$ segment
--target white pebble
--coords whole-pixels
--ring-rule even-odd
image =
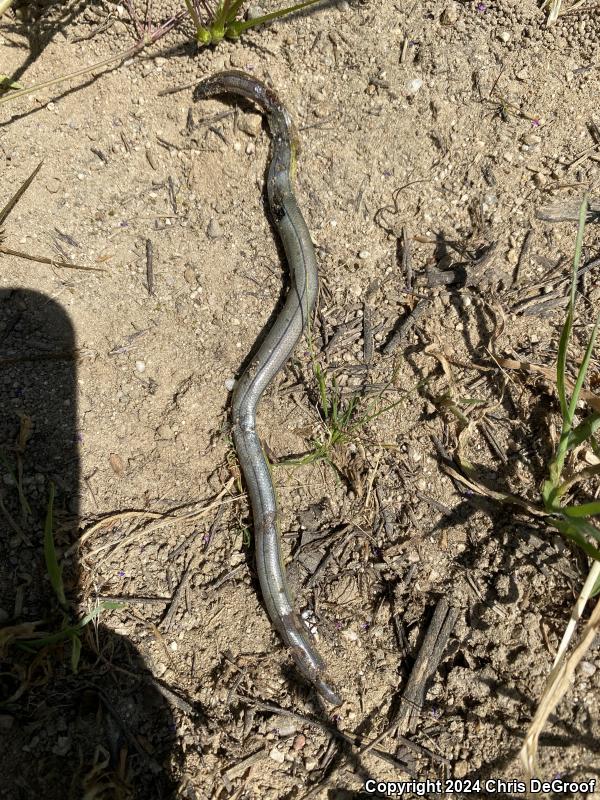
[[[361,250],[358,254],[359,259],[365,260],[369,258],[370,256],[370,252],[366,250]]]
[[[275,747],[270,751],[269,756],[275,763],[283,764],[285,760],[285,753],[276,747]]]
[[[233,378],[229,378],[224,381],[225,388],[229,391],[232,391],[235,385],[235,379]]]
[[[415,95],[419,92],[423,85],[423,80],[419,78],[415,78],[406,82],[405,86],[406,92],[410,95]]]
[[[144,361],[138,360],[140,361],[136,361],[135,366],[136,371],[140,373],[142,373],[146,370],[146,365]]]

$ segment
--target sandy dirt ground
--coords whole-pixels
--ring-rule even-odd
[[[265,798],[366,798],[367,780],[462,779],[455,796],[524,797],[518,790],[469,791],[469,781],[524,779],[518,753],[588,565],[543,519],[493,498],[492,492],[513,492],[535,505],[560,424],[555,390],[542,374],[507,368],[502,359],[554,367],[577,226],[573,219],[553,224],[538,217],[540,207],[578,205],[584,192],[600,193],[600,4],[588,0],[548,28],[535,0],[341,2],[197,52],[184,25],[137,58],[0,107],[1,207],[42,160],[40,172],[4,223],[3,247],[104,270],[77,271],[0,254],[1,538],[0,623],[57,631],[106,601],[121,600],[64,641],[29,651],[4,644],[0,686],[0,798]],[[279,499],[284,555],[294,592],[344,700],[336,710],[324,706],[298,674],[265,614],[254,567],[252,522],[230,435],[230,386],[284,293],[288,274],[266,211],[264,183],[271,139],[256,110],[219,99],[193,103],[193,85],[202,77],[233,66],[275,86],[296,121],[301,143],[296,188],[318,255],[322,289],[310,347],[305,340],[261,404],[259,423]],[[51,5],[35,20],[11,12],[0,21],[0,71],[28,86],[116,54],[134,42],[125,9],[110,2]],[[547,779],[598,780],[600,655],[593,645],[540,741],[539,774]],[[597,223],[586,234],[573,360],[580,359],[600,304]],[[43,531],[51,482],[55,484],[54,534],[67,592],[67,611],[59,611],[43,562]],[[428,630],[441,616],[443,652],[430,660],[421,698],[402,699]],[[315,362],[325,374],[328,398],[339,403],[339,442],[315,452],[333,433],[315,381]],[[475,490],[456,479],[457,456],[473,465]],[[368,753],[360,750],[394,723],[399,723]],[[594,357],[590,390],[598,392],[599,361]],[[174,9],[165,4],[152,12],[157,22]]]

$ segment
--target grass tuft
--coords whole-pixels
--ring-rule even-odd
[[[562,330],[558,349],[556,379],[562,419],[562,426],[558,446],[548,469],[548,476],[542,487],[542,496],[548,521],[567,538],[575,542],[592,560],[588,575],[575,604],[558,650],[552,670],[521,749],[521,760],[530,777],[538,773],[537,757],[539,737],[549,717],[570,687],[575,670],[593,641],[600,627],[600,602],[597,603],[574,651],[567,658],[567,650],[588,600],[600,591],[600,551],[596,545],[600,540],[600,528],[593,520],[600,515],[600,502],[596,500],[577,504],[568,502],[572,490],[600,473],[600,465],[595,465],[566,475],[566,466],[569,454],[583,445],[587,445],[597,457],[600,448],[594,436],[600,425],[600,414],[596,411],[587,414],[579,424],[575,424],[577,410],[597,338],[600,322],[600,314],[596,319],[573,385],[568,376],[569,348],[572,337],[576,307],[577,275],[581,257],[588,206],[587,196],[581,205],[567,315]]]

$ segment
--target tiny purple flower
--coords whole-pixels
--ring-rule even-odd
[[[476,7],[476,10],[480,13],[484,13],[487,11],[487,7],[485,3],[481,2],[479,2]]]
[[[122,569],[118,571],[118,576],[121,577],[125,577],[126,572]]]
[[[538,119],[534,119],[530,122],[532,122],[532,127],[537,128],[540,126],[540,120]]]

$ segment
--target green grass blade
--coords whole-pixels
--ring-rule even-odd
[[[588,542],[585,536],[587,526],[584,524],[582,525],[580,520],[553,519],[552,524],[567,538],[573,541],[594,560],[600,561],[600,551]]]
[[[53,531],[53,508],[55,493],[55,487],[53,483],[50,483],[50,493],[44,529],[44,554],[47,572],[52,586],[61,606],[65,609],[67,605],[62,577],[62,571],[59,564],[54,544]]]
[[[329,417],[329,407],[326,382],[324,374],[318,362],[314,362],[314,373],[318,383],[321,406],[325,418]]]
[[[600,429],[600,413],[593,413],[585,419],[571,431],[569,438],[568,448],[570,451],[585,441],[590,440],[590,444],[592,444],[593,437],[597,430]]]
[[[569,406],[566,391],[566,370],[568,346],[572,331],[574,317],[577,282],[577,276],[580,264],[587,214],[588,202],[586,194],[580,208],[578,231],[577,235],[570,290],[569,303],[567,315],[561,334],[558,351],[557,372],[557,387],[562,416],[565,421],[568,417]]]
[[[565,506],[562,510],[564,514],[570,518],[586,518],[600,514],[600,501],[593,501],[593,502],[572,506]],[[600,530],[597,534],[600,535]]]
[[[71,640],[72,647],[71,654],[71,665],[72,671],[75,675],[78,671],[78,668],[80,659],[82,644],[81,646],[81,641],[77,633],[70,636]]]
[[[82,619],[78,624],[77,628],[81,629],[98,616],[103,610],[115,610],[123,607],[123,603],[116,601],[102,601],[82,618]]]
[[[308,0],[283,9],[266,14],[254,19],[243,21],[233,21],[228,24],[226,28],[226,35],[231,38],[236,38],[249,29],[253,27],[261,25],[276,19],[306,8],[322,1],[323,0]]]
[[[600,315],[597,319],[586,349],[585,354],[579,369],[572,397],[569,406],[569,416],[572,421],[577,405],[589,366],[595,345],[600,324]]]
[[[225,23],[227,24],[234,21],[236,16],[244,1],[245,0],[234,0],[230,3],[226,1],[226,12]]]
[[[557,366],[557,389],[563,420],[568,419],[568,403],[566,391],[566,375],[567,353],[568,347],[573,325],[573,309],[569,306],[566,319],[561,334],[558,351]]]

